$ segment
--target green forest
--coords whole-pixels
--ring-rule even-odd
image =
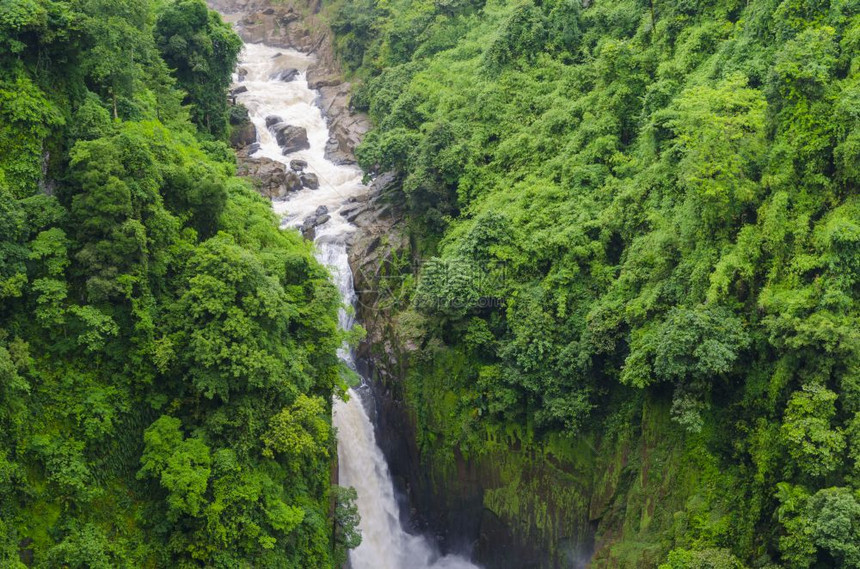
[[[860,0],[324,0],[319,18],[333,31],[337,54],[353,87],[352,104],[375,124],[355,153],[368,178],[393,171],[399,183],[383,197],[400,213],[409,246],[391,255],[379,275],[400,288],[376,301],[390,346],[370,347],[399,358],[396,391],[408,410],[422,461],[441,496],[455,496],[463,463],[491,482],[481,506],[542,553],[542,567],[571,567],[587,549],[590,567],[682,569],[860,568]],[[339,293],[299,232],[281,230],[268,202],[236,175],[227,93],[243,42],[203,0],[0,0],[0,568],[341,568],[360,539],[354,491],[331,484],[337,444],[331,422],[332,397],[344,397],[350,375],[336,355],[348,335],[338,329]]]
[[[336,351],[343,339],[337,327],[338,294],[308,243],[295,231],[281,231],[268,203],[235,175],[235,157],[225,142],[228,131],[227,91],[242,42],[202,0],[5,0],[0,3],[0,401],[0,567],[78,568],[217,567],[340,568],[348,545],[356,542],[354,494],[330,485],[330,466],[335,450],[330,418],[332,395],[345,389]]]
[[[420,347],[408,353],[403,395],[416,423],[422,457],[443,481],[459,457],[491,467],[501,486],[484,496],[484,506],[547,545],[547,556],[563,560],[557,537],[592,519],[598,529],[594,567],[731,568],[860,567],[860,90],[860,1],[849,0],[333,0],[327,12],[341,58],[356,84],[353,105],[371,116],[376,126],[357,151],[367,173],[397,172],[402,184],[388,198],[404,210],[412,250],[388,264],[390,273],[405,275],[389,306],[393,337]],[[592,488],[591,495],[561,486],[559,480]]]

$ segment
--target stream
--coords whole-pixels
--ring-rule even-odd
[[[362,181],[362,172],[354,166],[336,165],[325,158],[324,148],[330,136],[325,120],[315,101],[319,95],[308,87],[306,73],[312,57],[295,51],[256,44],[246,44],[238,65],[247,72],[240,82],[248,91],[237,95],[237,101],[246,106],[257,129],[259,149],[253,156],[270,158],[289,166],[289,161],[297,159],[307,161],[305,172],[315,174],[319,181],[319,189],[302,189],[272,203],[273,209],[282,218],[282,227],[300,227],[308,216],[319,216],[322,207],[330,218],[315,229],[315,240],[318,260],[329,268],[346,306],[354,306],[356,299],[347,251],[348,238],[357,229],[337,213],[347,201],[369,191]],[[402,527],[396,498],[387,463],[376,441],[373,427],[361,399],[372,396],[363,377],[362,386],[349,391],[348,401],[334,400],[333,421],[338,433],[339,485],[356,488],[362,544],[349,553],[351,569],[477,569],[476,565],[461,557],[453,555],[440,555],[434,544],[424,537],[410,534]],[[279,117],[284,123],[306,129],[309,148],[284,156],[273,133],[267,127],[267,117]],[[352,310],[340,309],[340,325],[348,330],[353,324]],[[351,350],[342,347],[338,355],[352,370],[356,369]],[[277,78],[278,73],[290,68],[298,69],[299,75],[288,83]]]

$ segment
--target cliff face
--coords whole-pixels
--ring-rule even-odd
[[[400,180],[386,173],[375,180],[367,201],[355,205],[351,218],[361,228],[351,248],[350,260],[359,297],[358,317],[369,333],[358,351],[366,376],[372,379],[376,405],[372,417],[398,493],[406,527],[433,535],[446,551],[464,552],[489,569],[515,569],[655,566],[665,556],[667,544],[660,538],[678,522],[674,514],[695,491],[695,445],[688,449],[684,440],[672,434],[668,404],[661,397],[643,398],[629,407],[627,426],[609,432],[596,430],[575,440],[556,437],[541,441],[530,432],[530,426],[511,426],[483,440],[481,449],[468,451],[452,443],[451,418],[457,405],[452,379],[468,374],[468,355],[427,341],[426,322],[411,309],[407,288],[422,262],[394,197]]]
[[[593,433],[572,441],[563,439],[538,440],[527,426],[512,426],[491,435],[479,452],[468,451],[451,442],[449,418],[457,404],[448,385],[450,378],[465,374],[468,356],[454,349],[427,343],[421,317],[412,310],[405,295],[421,261],[394,196],[401,180],[384,173],[375,179],[371,192],[344,212],[360,229],[351,246],[350,261],[359,298],[357,316],[369,333],[359,349],[360,362],[373,383],[376,397],[372,417],[397,490],[406,527],[433,535],[445,550],[468,553],[488,569],[519,569],[561,567],[635,567],[655,565],[666,551],[658,536],[675,523],[672,506],[693,492],[684,483],[684,442],[666,436],[669,411],[664,401],[644,399],[629,412],[639,427],[610,433]],[[343,162],[354,162],[354,149],[370,126],[367,117],[350,112],[351,83],[345,81],[333,49],[333,36],[319,15],[320,4],[295,2],[273,4],[267,0],[210,0],[210,5],[235,24],[245,42],[260,42],[314,54],[316,59],[308,71],[309,84],[320,91],[320,104],[331,127],[330,156]],[[261,166],[240,150],[239,155],[247,175],[260,177]]]
[[[600,567],[656,567],[670,547],[666,538],[692,521],[676,515],[688,501],[696,501],[698,473],[704,468],[695,446],[672,429],[668,400],[655,394],[628,405],[628,417],[619,428],[594,429],[577,439],[535,437],[528,425],[510,425],[489,435],[479,449],[466,450],[453,443],[452,418],[458,403],[451,380],[468,374],[468,357],[455,349],[424,342],[423,322],[410,309],[398,288],[418,263],[403,226],[381,187],[367,208],[363,228],[352,250],[352,264],[360,297],[359,316],[369,333],[359,352],[375,388],[377,434],[410,524],[414,530],[433,534],[445,550],[467,552],[487,569],[526,569]],[[381,204],[393,214],[375,215]]]

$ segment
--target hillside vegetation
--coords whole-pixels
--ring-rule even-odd
[[[281,232],[268,204],[234,177],[234,156],[223,141],[228,129],[227,89],[242,41],[200,0],[6,0],[0,4],[0,402],[0,567],[90,568],[199,567],[340,567],[356,521],[348,492],[329,486],[334,443],[330,422],[331,396],[342,384],[336,351],[342,339],[337,327],[338,293],[297,232]]]
[[[501,461],[499,478],[510,486],[484,495],[485,507],[548,543],[547,558],[559,558],[552,535],[574,535],[583,529],[551,527],[564,517],[551,507],[585,510],[580,523],[597,523],[597,566],[734,567],[860,567],[860,48],[860,3],[855,0],[432,0],[334,0],[328,9],[342,59],[362,85],[352,103],[370,114],[376,125],[357,153],[367,172],[396,171],[403,182],[393,199],[406,210],[410,236],[424,267],[413,280],[409,260],[388,269],[404,275],[402,295],[410,302],[390,307],[396,333],[414,346],[404,388],[425,458],[436,467],[458,455],[477,461],[498,451],[530,449],[529,467]],[[534,460],[567,477],[571,471],[558,458],[580,470],[572,479],[613,497],[583,496],[580,504],[527,485]]]

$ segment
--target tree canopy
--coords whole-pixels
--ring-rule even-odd
[[[330,461],[334,450],[329,408],[333,392],[342,390],[337,352],[342,340],[337,324],[338,296],[326,270],[315,261],[311,246],[294,231],[281,231],[268,204],[234,175],[234,158],[226,146],[227,90],[241,41],[201,0],[162,2],[131,0],[13,0],[0,4],[0,144],[5,149],[0,157],[0,567],[340,567],[347,548],[358,544],[353,494],[330,485]]]
[[[357,153],[368,174],[394,171],[402,184],[389,198],[404,210],[413,256],[424,261],[395,296],[408,301],[390,307],[397,333],[416,340],[404,391],[418,424],[419,443],[429,458],[493,455],[527,446],[537,455],[585,439],[595,445],[593,483],[611,481],[621,467],[608,455],[619,425],[627,425],[649,453],[646,408],[663,409],[675,422],[659,428],[660,440],[686,450],[689,468],[675,455],[659,468],[688,474],[690,481],[657,498],[635,485],[608,512],[632,512],[603,534],[604,556],[594,566],[651,566],[641,548],[671,567],[853,566],[854,497],[857,493],[860,330],[858,179],[860,5],[852,1],[769,0],[697,2],[667,0],[521,1],[333,1],[332,20],[341,56],[360,86],[352,101],[376,123]],[[530,514],[517,492],[507,503],[516,524]],[[567,539],[570,534],[541,519],[529,527]],[[533,471],[525,469],[510,478],[522,486]],[[535,490],[535,508],[545,507],[546,491]],[[632,503],[635,498],[644,502],[640,520]]]

